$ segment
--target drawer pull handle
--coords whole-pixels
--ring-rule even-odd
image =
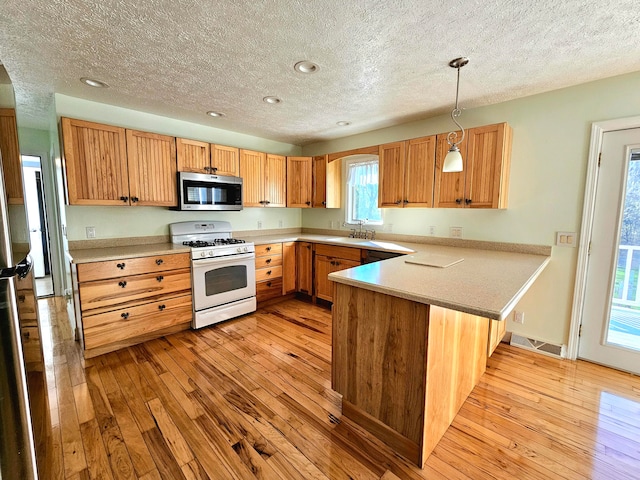
[[[270,270],[266,272],[267,275],[271,275],[272,271]]]
[[[158,306],[159,310],[162,311],[166,308],[166,305],[162,304]]]
[[[23,337],[26,339],[29,339],[30,337],[30,333],[31,332],[27,331],[23,333]]]
[[[22,295],[18,295],[18,301],[22,303],[26,301],[26,296],[21,294]]]
[[[160,282],[165,278],[161,275],[160,275],[156,277],[157,281]]]
[[[125,320],[127,320],[128,319],[130,314],[127,312],[125,312],[121,314],[121,317]]]
[[[268,264],[270,264],[272,260],[273,259],[267,259],[266,262]]]
[[[118,284],[120,287],[125,288],[127,284],[127,282],[125,281],[120,281]]]
[[[272,286],[272,282],[270,281],[266,283],[267,287],[271,287]]]
[[[155,262],[157,266],[158,264],[158,266],[163,264],[163,260],[161,259],[156,259]]]
[[[118,266],[116,267],[122,270],[125,268],[125,263],[119,263],[115,266]]]

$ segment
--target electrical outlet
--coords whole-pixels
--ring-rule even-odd
[[[262,227],[263,225],[261,220],[258,220],[257,223],[257,227],[258,229],[262,229]]]
[[[278,228],[283,228],[283,220],[279,220],[278,223]]]
[[[96,238],[96,228],[93,226],[89,226],[87,227],[86,228],[86,238],[91,239]]]
[[[524,324],[524,312],[514,310],[513,319],[513,320],[515,323]]]
[[[429,226],[428,229],[428,235],[433,236],[437,235],[436,234],[436,226]]]
[[[463,228],[461,227],[450,227],[450,237],[453,238],[462,238],[463,234]]]
[[[576,232],[556,232],[556,246],[568,247],[575,248],[576,244]]]

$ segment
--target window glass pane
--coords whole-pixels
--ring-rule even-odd
[[[369,160],[362,162],[354,162],[348,165],[347,196],[347,222],[352,223],[356,223],[360,221],[365,221],[368,223],[382,223],[382,218],[381,211],[378,207],[378,160]]]

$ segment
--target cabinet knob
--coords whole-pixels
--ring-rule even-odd
[[[305,203],[308,207],[309,205],[310,207],[311,203],[310,201],[306,201]]]
[[[118,284],[120,287],[125,288],[127,284],[127,282],[125,281],[120,281]]]
[[[131,197],[131,201],[134,203],[138,202],[139,200],[139,198],[134,196],[135,197]]]
[[[396,205],[400,205],[402,202],[402,200],[399,200],[395,202]]]
[[[271,263],[272,259],[270,258],[266,260],[266,263],[269,264]]]
[[[264,200],[262,200],[257,203],[259,203],[263,205],[266,203]]]
[[[465,199],[465,204],[467,204],[468,205],[472,203],[472,199]]]
[[[121,317],[126,320],[128,319],[130,314],[127,312],[125,312],[121,314]]]
[[[214,175],[215,174],[216,174],[218,169],[217,167],[212,167],[211,169]]]
[[[162,304],[158,306],[159,310],[162,311],[166,308],[166,305]]]
[[[268,246],[270,247],[266,247],[266,251],[268,252],[271,251],[272,247]]]
[[[462,203],[462,199],[460,198],[456,198],[458,199],[455,199],[456,204],[460,204]]]
[[[158,266],[163,264],[163,259],[156,259],[155,262],[157,266],[158,264]]]
[[[120,199],[122,201],[125,203],[127,203],[129,199],[129,197],[127,196],[121,196]]]
[[[160,275],[156,277],[157,281],[160,282],[165,278],[161,275]]]
[[[25,331],[23,334],[23,336],[25,339],[29,339],[30,337],[30,333],[29,331]]]
[[[203,170],[207,172],[210,172],[211,168],[212,167],[206,166],[202,168],[204,169]]]
[[[122,270],[124,269],[126,264],[124,263],[119,263],[115,266],[118,266],[116,267]]]
[[[264,201],[265,205],[269,205],[271,202],[267,200]]]
[[[270,270],[266,272],[266,275],[271,275],[272,271]]]
[[[22,295],[18,295],[18,300],[20,303],[24,303],[26,300],[26,296],[21,294]]]
[[[266,283],[267,287],[271,287],[272,286],[272,282],[270,281]]]
[[[410,203],[406,198],[403,202],[405,205]]]
[[[322,201],[321,203],[324,207],[326,205],[326,201]]]

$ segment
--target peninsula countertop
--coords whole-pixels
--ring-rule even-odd
[[[422,244],[410,244],[417,253],[332,273],[328,276],[332,281],[426,304],[435,305],[496,320],[504,320],[550,261],[550,256],[533,254]],[[444,268],[410,263],[414,260],[419,262],[422,258],[457,260],[463,260]]]

